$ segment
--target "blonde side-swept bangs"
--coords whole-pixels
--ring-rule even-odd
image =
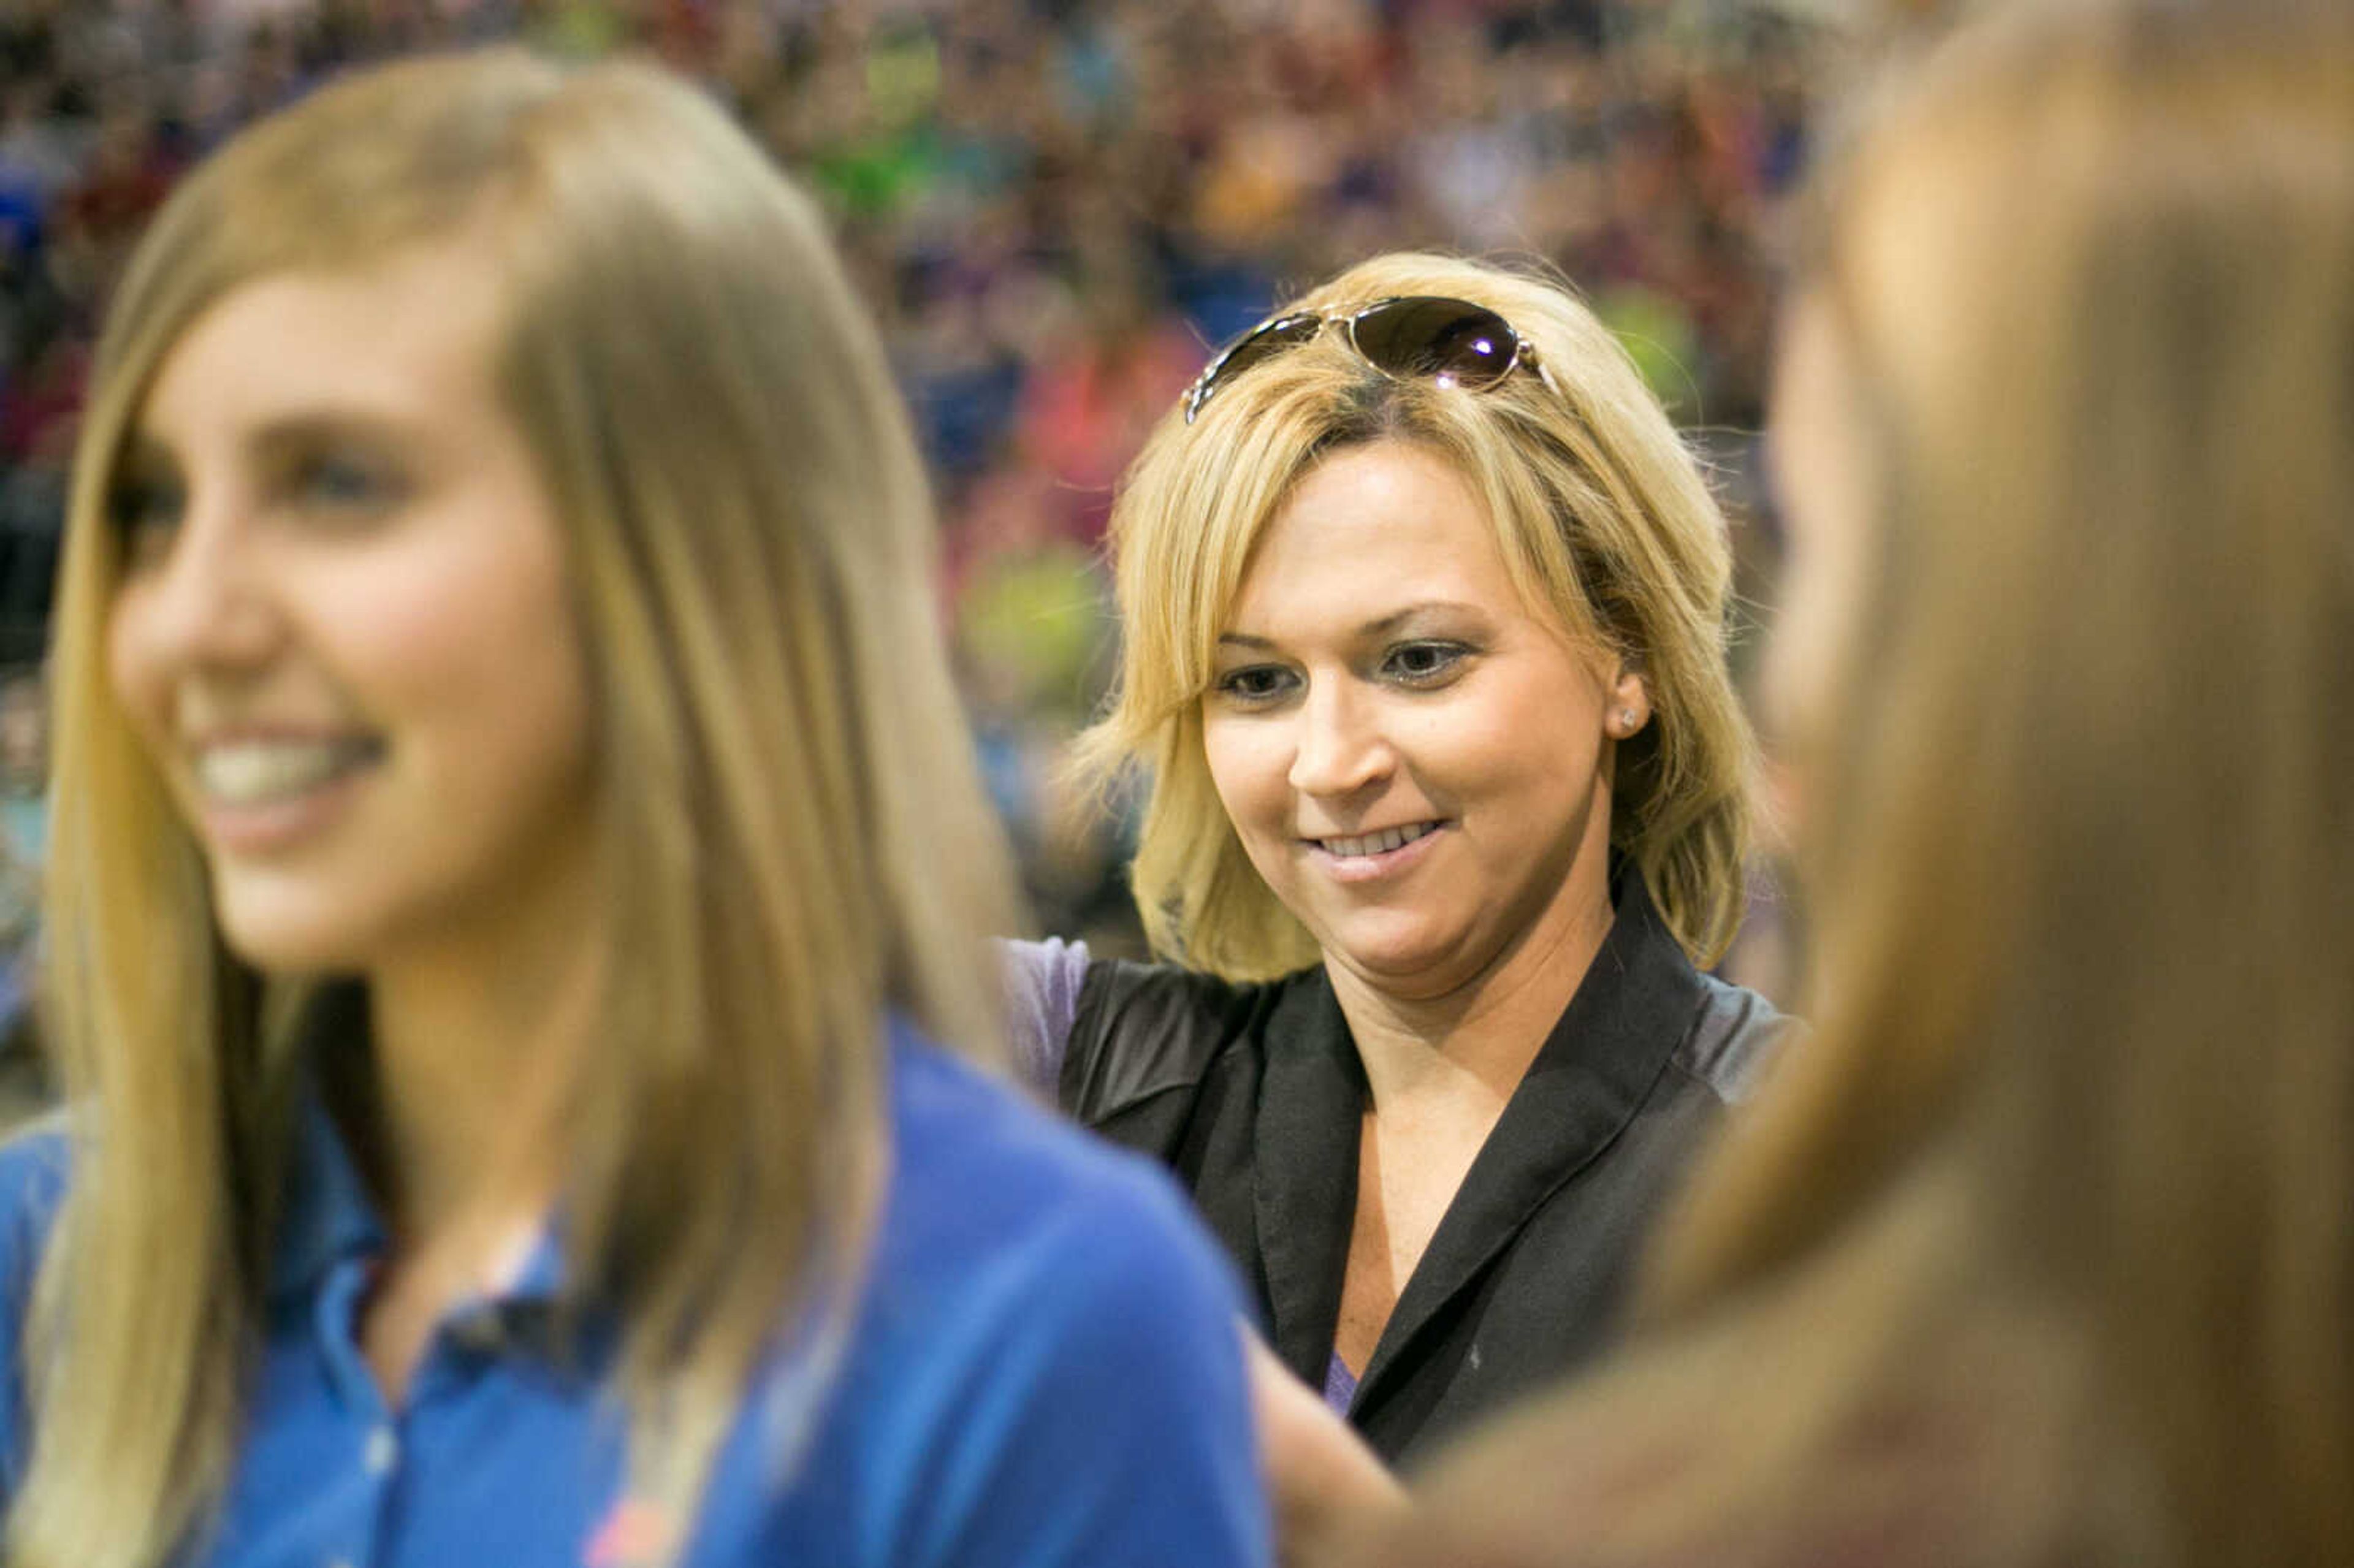
[[[625,63],[573,70],[504,49],[361,72],[240,136],[176,191],[139,250],[109,320],[77,466],[59,616],[57,794],[48,985],[76,1138],[75,1166],[27,1351],[35,1434],[31,1469],[7,1520],[6,1560],[21,1568],[155,1568],[201,1532],[232,1458],[290,1118],[298,983],[270,989],[225,950],[212,923],[202,863],[112,699],[104,651],[118,562],[106,501],[149,381],[196,319],[243,282],[293,269],[358,270],[402,245],[479,244],[504,273],[510,315],[494,372],[562,522],[591,696],[614,977],[567,1115],[566,1239],[584,1295],[618,1309],[637,1486],[684,1520],[756,1362],[788,1323],[837,1326],[859,1272],[887,1160],[882,1019],[894,1009],[968,1054],[997,1057],[996,978],[981,937],[1012,925],[1011,874],[971,758],[932,613],[930,511],[919,457],[880,344],[855,300],[818,213],[705,96],[652,69]]]
[[[1645,879],[1668,927],[1696,963],[1718,958],[1738,927],[1753,806],[1756,746],[1725,663],[1731,558],[1725,523],[1695,461],[1623,349],[1588,309],[1552,280],[1428,253],[1372,259],[1281,309],[1341,313],[1388,296],[1437,293],[1493,308],[1529,342],[1545,370],[1473,395],[1388,377],[1358,359],[1334,333],[1272,357],[1225,385],[1190,426],[1179,408],[1164,418],[1125,480],[1109,524],[1124,641],[1113,705],[1079,742],[1079,767],[1099,779],[1137,769],[1150,780],[1130,883],[1148,938],[1158,953],[1232,980],[1268,979],[1316,962],[1317,946],[1251,867],[1209,778],[1199,718],[1216,642],[1257,543],[1309,469],[1334,450],[1384,439],[1422,444],[1456,467],[1483,501],[1507,566],[1523,595],[1573,635],[1635,663],[1650,687],[1653,721],[1620,750],[1611,842]]]

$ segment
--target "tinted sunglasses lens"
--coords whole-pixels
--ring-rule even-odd
[[[1311,313],[1282,317],[1261,325],[1235,342],[1214,361],[1192,391],[1186,405],[1186,418],[1189,424],[1222,386],[1276,354],[1312,339],[1322,329],[1322,318]]]
[[[1352,340],[1361,355],[1393,377],[1433,379],[1443,386],[1478,391],[1499,384],[1515,365],[1520,342],[1513,329],[1496,313],[1458,300],[1422,297],[1383,302],[1352,318]]]

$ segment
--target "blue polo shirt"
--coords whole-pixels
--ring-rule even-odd
[[[1239,1301],[1224,1265],[1158,1172],[1055,1124],[970,1067],[897,1030],[891,1053],[894,1170],[867,1278],[832,1383],[811,1378],[809,1358],[783,1355],[756,1381],[689,1531],[684,1568],[1217,1568],[1271,1561],[1238,1336]],[[455,1310],[436,1333],[400,1410],[387,1408],[360,1353],[355,1318],[385,1232],[327,1116],[313,1108],[303,1120],[247,1437],[216,1526],[188,1559],[192,1568],[627,1568],[631,1549],[672,1527],[621,1494],[624,1427],[595,1334],[563,1354],[553,1309],[563,1261],[545,1240],[510,1293]],[[53,1132],[20,1138],[0,1151],[0,1479],[11,1494],[25,1460],[20,1327],[39,1247],[68,1181],[64,1139]]]

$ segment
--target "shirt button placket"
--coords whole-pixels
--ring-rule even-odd
[[[363,1259],[338,1264],[321,1294],[317,1308],[319,1331],[326,1361],[345,1414],[355,1419],[344,1429],[357,1439],[341,1464],[356,1467],[357,1480],[345,1469],[343,1495],[349,1499],[352,1511],[343,1521],[342,1539],[320,1542],[322,1568],[369,1568],[382,1560],[386,1548],[390,1497],[401,1452],[393,1413],[387,1408],[357,1342],[358,1305],[374,1271]]]
[[[358,1458],[361,1470],[367,1478],[374,1495],[371,1511],[372,1541],[358,1552],[336,1559],[331,1568],[361,1568],[361,1564],[375,1562],[385,1539],[391,1484],[400,1459],[400,1438],[388,1415],[369,1426],[363,1439]]]

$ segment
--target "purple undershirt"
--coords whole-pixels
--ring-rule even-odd
[[[1359,1385],[1359,1378],[1350,1372],[1338,1351],[1331,1357],[1322,1391],[1324,1401],[1337,1414],[1346,1417]]]

